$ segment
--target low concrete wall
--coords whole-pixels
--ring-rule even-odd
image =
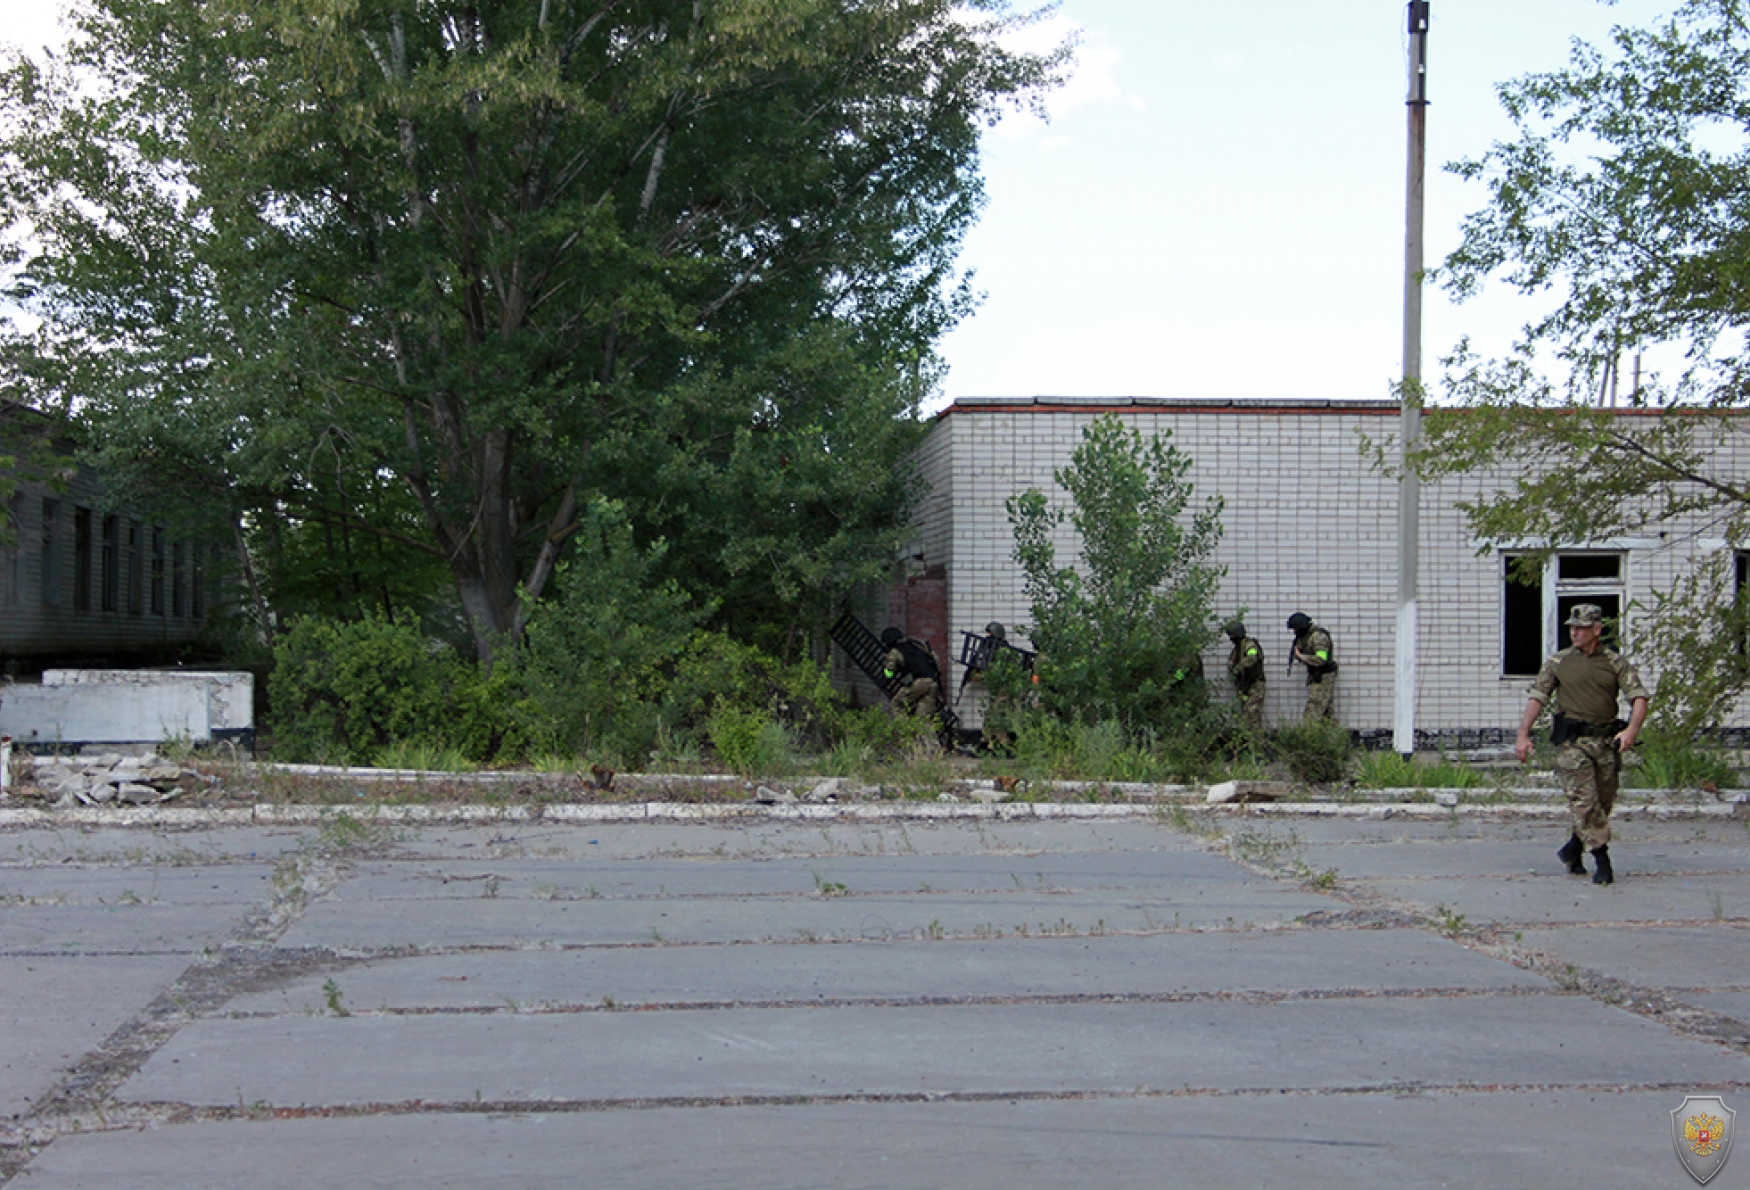
[[[12,736],[16,746],[36,749],[94,744],[155,744],[173,740],[203,745],[232,739],[253,750],[253,677],[249,673],[145,670],[48,670],[40,685],[15,684],[0,688],[0,733]]]

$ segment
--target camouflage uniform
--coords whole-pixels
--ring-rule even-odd
[[[1304,722],[1324,721],[1335,722],[1334,701],[1336,682],[1336,672],[1319,675],[1308,665],[1307,696]],[[1294,646],[1299,651],[1319,657],[1323,661],[1330,661],[1334,653],[1334,645],[1328,632],[1315,624],[1309,624],[1304,633],[1297,635]]]
[[[1530,699],[1548,706],[1553,696],[1560,699],[1560,712],[1579,723],[1584,734],[1567,740],[1558,751],[1555,768],[1567,799],[1575,834],[1588,852],[1606,846],[1610,839],[1609,818],[1617,792],[1622,759],[1613,739],[1618,730],[1618,700],[1651,699],[1634,666],[1620,654],[1601,647],[1589,656],[1577,647],[1570,647],[1545,660],[1527,695]]]
[[[926,714],[935,709],[938,692],[938,684],[934,679],[918,676],[907,677],[906,657],[898,647],[889,650],[885,657],[885,672],[888,677],[901,676],[906,682],[891,700],[897,710],[910,715],[918,715],[920,706]]]
[[[1263,714],[1266,692],[1265,658],[1259,641],[1242,632],[1237,636],[1229,635],[1233,643],[1228,662],[1228,670],[1238,693],[1243,721],[1255,732],[1263,728]]]

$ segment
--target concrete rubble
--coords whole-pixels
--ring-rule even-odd
[[[151,805],[169,801],[204,784],[208,779],[152,753],[129,755],[114,751],[70,756],[20,756],[17,765],[25,770],[24,782],[13,786],[10,792],[19,797],[41,796],[63,806],[108,804]]]

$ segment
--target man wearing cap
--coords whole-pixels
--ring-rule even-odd
[[[1572,645],[1546,660],[1533,683],[1517,734],[1515,752],[1522,764],[1532,753],[1531,729],[1552,697],[1559,697],[1560,707],[1552,722],[1552,741],[1560,745],[1555,766],[1569,806],[1573,827],[1571,837],[1557,853],[1571,874],[1584,875],[1583,853],[1590,850],[1595,862],[1593,880],[1597,885],[1613,883],[1613,871],[1607,845],[1610,839],[1609,818],[1617,792],[1622,753],[1634,745],[1648,712],[1649,694],[1632,664],[1618,653],[1602,647],[1603,613],[1597,604],[1574,604],[1566,621]],[[1625,725],[1619,717],[1619,699],[1628,699],[1631,713]]]
[[[1334,659],[1334,645],[1329,632],[1314,623],[1305,613],[1297,611],[1287,619],[1287,626],[1295,635],[1290,671],[1294,660],[1302,662],[1307,668],[1307,695],[1304,722],[1335,721],[1334,696],[1338,666]]]
[[[1244,623],[1236,619],[1226,625],[1224,631],[1232,643],[1228,664],[1229,673],[1238,694],[1243,720],[1249,729],[1257,733],[1263,729],[1263,711],[1266,693],[1265,659],[1260,643],[1247,635]]]

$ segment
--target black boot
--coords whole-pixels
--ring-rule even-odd
[[[1591,851],[1596,865],[1593,877],[1593,884],[1606,885],[1613,883],[1613,872],[1607,846],[1601,846]]]
[[[1584,852],[1583,844],[1577,834],[1573,834],[1567,842],[1557,852],[1558,858],[1565,864],[1569,874],[1578,875],[1585,875],[1585,869],[1582,859]]]

